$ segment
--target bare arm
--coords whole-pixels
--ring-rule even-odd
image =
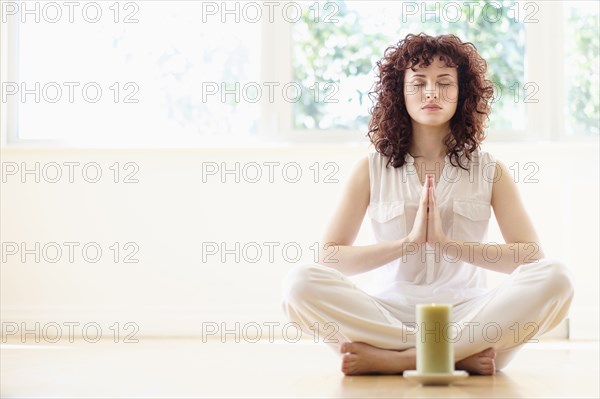
[[[452,240],[446,243],[447,255],[451,259],[457,257],[474,265],[498,272],[509,274],[522,264],[532,262],[544,258],[544,253],[539,242],[539,238],[521,200],[517,187],[505,165],[499,161],[497,161],[491,201],[498,224],[506,244],[482,243],[476,243]]]
[[[327,266],[337,269],[347,275],[354,275],[374,269],[402,256],[406,248],[403,244],[409,240],[405,238],[399,240],[364,246],[353,246],[363,220],[370,201],[370,185],[368,155],[357,163],[352,172],[339,203],[330,221],[320,244],[319,259],[318,263]]]

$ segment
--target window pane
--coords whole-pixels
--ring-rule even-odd
[[[69,9],[61,2],[52,2],[62,10],[62,16],[56,23],[57,12],[38,1],[40,21],[36,22],[34,1],[28,6],[34,13],[20,23],[19,83],[22,88],[35,92],[19,99],[19,137],[25,139],[65,139],[72,142],[115,143],[131,142],[136,144],[174,142],[202,137],[204,142],[211,137],[221,139],[233,136],[251,136],[256,134],[260,110],[258,102],[240,101],[236,96],[243,94],[252,97],[252,83],[259,81],[260,41],[260,24],[245,20],[237,21],[231,15],[223,24],[219,14],[208,14],[201,1],[139,1],[135,2],[79,2],[72,14],[73,23],[69,23]],[[82,10],[87,3],[99,6],[99,15],[95,6]],[[243,91],[248,82],[249,90]]]
[[[293,24],[293,75],[305,91],[318,93],[319,97],[306,97],[293,106],[293,126],[298,129],[352,129],[366,131],[369,118],[368,110],[373,105],[368,96],[374,82],[376,72],[374,68],[388,46],[395,44],[409,33],[417,34],[423,32],[432,35],[447,33],[455,34],[464,42],[472,42],[488,64],[488,78],[494,82],[497,89],[489,123],[490,128],[523,129],[526,123],[524,101],[527,90],[535,91],[524,82],[525,70],[525,38],[523,9],[513,1],[509,2],[483,1],[478,4],[473,2],[411,2],[340,1],[333,3],[321,3],[320,19],[312,8],[305,8],[302,23]],[[326,15],[333,15],[333,21],[324,19]]]
[[[570,61],[565,65],[564,76],[566,99],[565,116],[567,135],[598,136],[600,128],[600,86],[599,71],[600,67],[599,60],[599,3],[595,1],[574,1],[564,2],[565,52],[565,59]]]

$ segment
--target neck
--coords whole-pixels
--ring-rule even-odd
[[[413,157],[422,157],[427,160],[435,160],[446,157],[446,148],[443,142],[444,137],[449,133],[449,125],[447,124],[440,126],[424,126],[413,122],[412,136],[412,143],[410,148],[410,152]]]

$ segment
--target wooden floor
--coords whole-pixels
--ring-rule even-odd
[[[339,360],[330,349],[313,343],[226,343],[179,339],[140,339],[140,343],[78,343],[55,345],[8,343],[1,347],[0,393],[3,398],[20,397],[275,397],[379,397],[542,398],[559,397],[572,398],[599,398],[599,359],[598,342],[580,342],[554,341],[528,344],[505,369],[494,376],[472,376],[449,387],[423,387],[400,376],[344,377],[339,370]]]

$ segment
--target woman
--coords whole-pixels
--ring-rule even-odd
[[[376,150],[358,162],[323,239],[325,250],[319,264],[298,265],[291,270],[284,281],[284,309],[288,317],[308,332],[320,331],[342,356],[342,371],[347,375],[379,373],[398,374],[416,367],[415,305],[419,303],[449,303],[453,305],[452,321],[458,333],[454,341],[455,367],[473,374],[491,375],[505,366],[526,341],[555,327],[566,317],[573,295],[570,272],[561,262],[546,258],[507,167],[479,147],[484,138],[484,124],[489,114],[494,85],[484,77],[488,67],[471,43],[464,43],[454,35],[431,36],[409,35],[395,46],[388,48],[378,65],[377,100],[373,108],[368,135]],[[376,245],[352,246],[367,210],[372,222]],[[378,289],[368,293],[358,288],[346,277],[369,271],[375,274]],[[506,244],[485,243],[492,207]],[[501,285],[491,291],[486,288],[485,268],[510,275]]]

